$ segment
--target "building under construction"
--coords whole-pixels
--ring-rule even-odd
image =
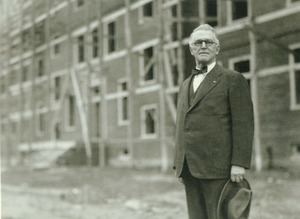
[[[174,130],[176,118],[176,101],[180,83],[189,76],[194,64],[194,60],[189,51],[188,38],[192,30],[200,24],[207,23],[215,27],[218,32],[221,48],[217,62],[225,67],[239,71],[248,79],[255,110],[255,132],[253,152],[253,163],[258,170],[274,161],[286,158],[300,157],[300,0],[95,0],[1,0],[1,7],[1,59],[0,82],[1,147],[2,165],[29,165],[33,163],[42,166],[50,163],[63,164],[121,165],[130,166],[158,166],[164,171],[172,165],[174,148]]]

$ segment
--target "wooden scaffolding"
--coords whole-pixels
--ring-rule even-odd
[[[183,7],[181,0],[172,0],[168,1],[156,0],[158,10],[156,20],[158,23],[157,37],[159,40],[157,52],[151,59],[145,67],[146,73],[154,64],[158,66],[158,81],[159,87],[158,94],[159,98],[158,109],[160,156],[160,167],[162,171],[167,171],[171,164],[169,158],[170,148],[174,147],[174,140],[167,135],[167,127],[166,114],[170,115],[175,127],[176,115],[176,106],[177,94],[179,90],[179,84],[185,79],[185,56],[184,48],[187,44],[188,40],[183,35],[184,30],[183,26],[185,22],[197,22],[199,25],[207,22],[214,22],[216,18],[212,17],[206,16],[206,0],[198,0],[198,15],[194,17],[185,18],[182,13]],[[90,139],[90,128],[89,124],[92,118],[88,114],[91,101],[89,93],[87,102],[84,102],[82,92],[79,83],[78,76],[71,56],[73,53],[73,41],[71,33],[70,21],[71,7],[72,0],[68,0],[68,13],[65,18],[67,25],[67,40],[68,44],[67,48],[69,56],[67,58],[68,71],[62,83],[61,95],[58,104],[58,109],[53,113],[51,123],[51,130],[54,130],[57,122],[60,118],[60,109],[62,108],[68,88],[72,85],[76,100],[80,120],[82,137],[87,158],[87,164],[91,166],[92,160],[92,151]],[[106,146],[108,139],[107,119],[108,109],[106,97],[107,84],[107,80],[103,67],[103,25],[101,12],[104,7],[101,0],[97,0],[95,7],[97,11],[98,47],[98,54],[99,63],[96,70],[93,66],[88,57],[86,61],[88,70],[88,86],[90,89],[91,77],[91,72],[96,72],[99,79],[99,84],[101,107],[99,112],[99,116],[101,123],[101,127],[99,135],[99,166],[103,168],[106,164]],[[255,27],[255,19],[253,15],[253,0],[248,0],[248,11],[249,23],[242,28],[248,30],[248,34],[250,47],[251,65],[251,88],[254,107],[255,119],[254,156],[256,171],[262,170],[262,159],[260,145],[260,132],[258,112],[258,92],[257,85],[258,77],[257,73],[258,71],[256,59],[257,49],[257,36],[291,52],[287,47],[270,38],[262,33],[258,32]],[[124,0],[125,14],[125,33],[124,37],[126,54],[125,59],[125,73],[128,85],[128,111],[129,119],[134,117],[135,91],[133,79],[132,64],[132,59],[134,42],[132,42],[131,9],[131,0]],[[127,133],[126,144],[129,151],[130,161],[130,166],[134,166],[135,153],[134,149],[133,126],[129,124],[127,127]],[[87,1],[84,10],[85,24],[89,29],[91,20],[88,9],[91,2]],[[49,19],[46,19],[46,34],[50,33],[50,26]],[[47,16],[50,16],[50,7],[48,2]],[[32,105],[32,113],[36,111],[34,102]],[[53,133],[51,139],[55,142],[55,137]],[[48,40],[47,45],[48,50],[50,46]],[[31,17],[33,26],[35,22]],[[35,59],[35,52],[32,57]],[[49,40],[49,35],[45,38]],[[234,0],[226,0],[229,2]],[[34,85],[34,78],[32,82]]]

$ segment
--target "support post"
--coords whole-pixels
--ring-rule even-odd
[[[165,96],[165,83],[164,79],[165,79],[163,72],[164,72],[164,64],[163,59],[167,57],[164,57],[164,55],[163,42],[164,44],[164,30],[163,32],[164,24],[163,13],[162,0],[158,0],[158,5],[159,11],[158,9],[159,24],[160,22],[159,31],[158,31],[160,42],[159,40],[158,50],[158,54],[157,59],[159,72],[159,77],[158,79],[160,84],[159,97],[159,123],[160,137],[161,159],[161,170],[162,172],[166,172],[169,166],[168,151],[166,140],[166,128],[165,101],[166,103]],[[166,61],[169,62],[169,59]]]
[[[249,29],[248,33],[250,44],[250,50],[251,60],[250,64],[251,74],[251,94],[253,103],[254,113],[254,152],[255,168],[257,172],[260,172],[262,169],[261,144],[260,146],[260,122],[259,118],[258,101],[258,96],[257,85],[258,81],[257,68],[257,38],[255,34],[255,33],[250,30]],[[250,0],[249,3],[249,10],[251,17],[253,16],[252,5],[253,4],[252,0]],[[250,22],[250,26],[253,27],[253,18]]]
[[[90,141],[88,133],[88,127],[82,99],[80,90],[75,70],[72,66],[73,62],[72,60],[73,50],[73,43],[72,45],[73,40],[71,34],[70,20],[71,18],[70,14],[72,13],[72,7],[71,0],[68,0],[68,11],[67,18],[65,18],[69,21],[67,26],[68,42],[68,48],[67,46],[68,52],[67,60],[68,74],[70,75],[72,84],[74,89],[75,96],[77,101],[76,101],[79,112],[79,115],[80,119],[83,138],[86,153],[87,159],[87,165],[91,167],[92,161],[92,157],[91,150]]]
[[[178,29],[177,36],[178,41],[179,41],[177,57],[177,69],[179,74],[178,75],[177,84],[182,83],[180,82],[184,81],[184,58],[183,41],[183,25],[182,6],[182,1],[178,1],[177,14],[178,19],[177,28]]]
[[[251,60],[251,69],[252,74],[251,87],[251,92],[254,110],[254,122],[255,126],[254,135],[254,152],[255,164],[255,168],[258,172],[262,170],[262,163],[261,152],[260,137],[259,132],[260,134],[259,116],[258,103],[257,83],[258,79],[257,75],[256,58],[256,37],[254,33],[250,31],[249,30],[250,47],[250,51],[252,59]]]
[[[205,11],[206,5],[205,3],[207,3],[203,0],[198,0],[198,6],[199,18],[200,24],[204,24],[206,19],[205,15],[206,15]]]
[[[106,165],[107,156],[106,152],[107,134],[107,108],[105,96],[106,94],[106,81],[105,76],[103,70],[103,47],[102,34],[101,36],[102,30],[102,12],[101,14],[102,7],[101,0],[97,0],[96,2],[97,14],[97,20],[99,21],[98,26],[98,48],[99,66],[98,70],[100,82],[99,84],[100,96],[100,108],[99,113],[98,111],[101,125],[100,123],[99,144],[99,167],[103,169]]]
[[[133,167],[134,163],[134,152],[132,134],[132,122],[134,115],[133,108],[134,104],[133,102],[134,96],[133,83],[131,73],[131,56],[132,42],[131,37],[130,16],[130,0],[125,0],[125,6],[126,10],[125,17],[125,39],[127,54],[125,58],[125,69],[126,75],[128,82],[128,90],[129,94],[128,99],[128,107],[129,119],[130,121],[128,126],[127,135],[127,147],[129,152],[130,158],[130,166]]]
[[[78,107],[80,120],[84,144],[87,158],[87,165],[90,166],[91,166],[92,162],[92,155],[90,142],[88,132],[88,127],[86,115],[85,113],[82,99],[78,82],[75,70],[73,68],[71,71],[71,79],[74,90],[74,91],[76,98],[77,101],[76,102]]]

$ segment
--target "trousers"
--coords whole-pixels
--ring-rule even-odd
[[[185,187],[187,206],[188,211],[189,219],[217,219],[217,208],[219,197],[223,188],[226,183],[228,179],[203,179],[195,178],[190,172],[186,161],[185,159],[183,170],[181,176]]]

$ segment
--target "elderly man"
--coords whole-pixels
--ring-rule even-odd
[[[176,131],[176,148],[174,162],[174,167],[176,174],[185,186],[189,218],[192,219],[216,219],[218,200],[222,189],[230,177],[233,182],[238,182],[244,179],[245,169],[250,167],[254,126],[253,115],[253,108],[250,93],[249,85],[243,75],[235,71],[226,69],[216,64],[216,57],[219,53],[220,47],[215,29],[205,23],[196,28],[190,36],[189,44],[191,55],[195,57],[196,68],[192,70],[191,76],[184,81],[180,88],[178,100]]]

